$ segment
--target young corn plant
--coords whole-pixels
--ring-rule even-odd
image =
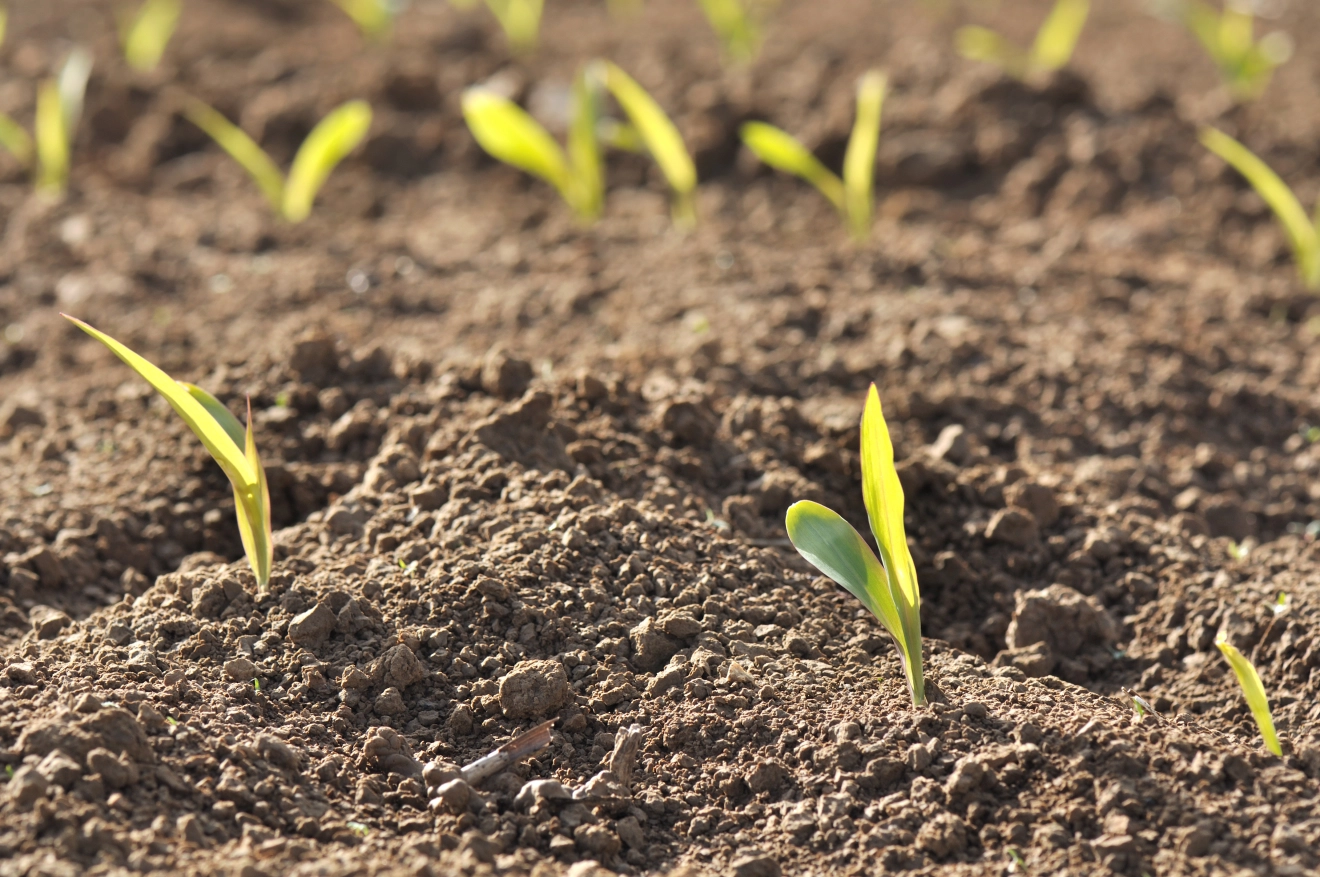
[[[677,128],[656,101],[633,78],[612,62],[596,61],[587,69],[589,79],[602,84],[616,100],[631,124],[630,133],[612,138],[614,145],[632,149],[639,147],[651,155],[673,191],[672,217],[676,226],[690,228],[696,225],[694,193],[697,183],[696,167]]]
[[[133,68],[146,73],[157,67],[176,28],[182,9],[182,0],[145,0],[134,14],[121,16],[119,24],[119,32],[122,50],[126,61]]]
[[[48,195],[61,196],[67,187],[73,136],[82,113],[85,92],[91,69],[91,56],[83,49],[75,49],[66,60],[58,76],[43,81],[38,88],[32,136],[10,116],[0,113],[0,144],[32,172],[37,190]]]
[[[751,62],[759,53],[762,41],[762,20],[772,2],[768,0],[698,0],[700,7],[710,26],[719,40],[726,59],[736,65]]]
[[[565,202],[582,221],[591,222],[599,216],[603,207],[604,175],[596,131],[598,94],[584,70],[576,77],[572,89],[571,116],[566,150],[530,115],[506,97],[482,86],[471,87],[462,95],[462,110],[466,123],[479,145],[494,158],[545,181],[554,187]]]
[[[1273,754],[1282,756],[1282,749],[1274,725],[1266,694],[1258,672],[1249,660],[1234,646],[1227,639],[1225,633],[1221,631],[1214,642],[1224,656],[1233,670],[1244,693],[1246,701],[1260,731],[1266,747]]]
[[[746,146],[765,164],[800,177],[811,184],[835,206],[855,239],[862,240],[869,236],[872,219],[874,166],[880,131],[881,115],[887,80],[880,71],[869,71],[858,83],[856,116],[845,154],[842,178],[829,170],[799,141],[779,128],[760,122],[747,122],[740,128],[740,136]]]
[[[903,514],[904,494],[893,463],[893,448],[875,384],[870,385],[861,424],[861,452],[863,496],[871,528],[880,552],[879,559],[855,528],[834,511],[811,501],[797,501],[787,510],[786,525],[789,537],[798,552],[820,571],[854,595],[877,618],[896,643],[914,706],[926,704],[921,646],[920,595],[915,568],[906,540]]]
[[[1009,75],[1022,81],[1033,81],[1064,67],[1071,59],[1089,13],[1090,0],[1058,0],[1039,29],[1030,49],[1024,50],[1011,43],[995,31],[983,27],[971,26],[960,28],[955,35],[956,49],[965,57],[971,60],[988,62],[997,65]]]
[[[516,52],[527,52],[533,50],[537,44],[543,8],[543,0],[485,0],[487,6],[500,25],[511,48]]]
[[[1320,291],[1320,200],[1317,201],[1314,216],[1309,216],[1294,193],[1268,165],[1237,140],[1214,128],[1206,127],[1200,131],[1200,141],[1209,149],[1240,173],[1272,210],[1283,228],[1292,248],[1302,282],[1311,291]]]
[[[236,417],[211,394],[195,385],[175,380],[156,366],[116,340],[76,318],[62,315],[105,346],[161,394],[200,440],[228,477],[233,488],[239,529],[246,555],[260,588],[264,589],[269,581],[273,559],[269,489],[253,436],[251,406],[249,399],[246,429],[240,425]]]
[[[368,103],[358,100],[344,103],[327,114],[310,132],[296,153],[287,178],[283,175],[270,157],[248,135],[217,111],[201,101],[189,100],[183,114],[207,134],[247,171],[279,216],[292,223],[301,222],[309,216],[316,196],[331,172],[364,138],[371,124],[372,113]]]
[[[1258,42],[1254,37],[1254,17],[1249,4],[1227,0],[1221,12],[1202,0],[1187,0],[1181,7],[1181,19],[1212,58],[1235,101],[1243,103],[1256,99],[1267,88],[1275,69],[1292,57],[1292,40],[1284,32],[1273,32],[1264,36]]]

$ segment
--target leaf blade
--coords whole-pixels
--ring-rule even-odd
[[[858,85],[855,120],[844,157],[842,178],[845,190],[846,212],[853,237],[863,240],[869,232],[873,213],[873,190],[875,161],[880,134],[882,109],[888,81],[883,73],[873,69],[864,75]]]
[[[1090,12],[1090,0],[1058,0],[1053,7],[1038,31],[1030,52],[1030,62],[1033,69],[1040,72],[1052,72],[1065,66],[1072,57]]]
[[[841,214],[846,215],[846,201],[843,181],[825,166],[795,138],[775,126],[760,122],[747,122],[740,127],[740,136],[744,144],[764,163],[771,167],[797,176],[811,184],[829,200]]]
[[[1227,660],[1234,672],[1244,693],[1245,699],[1261,733],[1266,748],[1275,755],[1282,756],[1282,750],[1272,718],[1267,696],[1258,672],[1248,659],[1227,640],[1222,631],[1215,641],[1216,645]]]
[[[126,62],[135,69],[146,72],[153,70],[157,67],[177,26],[182,10],[182,0],[144,0],[135,15],[125,21],[121,36],[122,48]]]
[[[527,113],[507,98],[483,87],[467,89],[462,98],[462,111],[468,127],[483,150],[498,160],[539,178],[555,187],[568,204],[572,205],[572,173],[564,151],[542,126]]]
[[[365,101],[353,100],[340,105],[325,116],[308,135],[296,153],[284,188],[281,212],[285,219],[295,223],[303,221],[309,216],[317,194],[334,168],[362,141],[370,127],[372,116],[371,108]]]
[[[67,184],[70,161],[69,134],[65,122],[65,116],[61,101],[58,83],[54,80],[45,80],[38,89],[34,128],[37,163],[37,174],[36,185],[39,190],[53,194],[62,194]]]
[[[232,123],[212,107],[198,100],[190,99],[184,109],[184,116],[208,135],[249,174],[274,210],[282,215],[285,183],[281,172],[265,151],[240,128]]]

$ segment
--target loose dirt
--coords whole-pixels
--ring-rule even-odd
[[[26,122],[35,85],[75,38],[97,54],[68,198],[55,205],[34,198],[18,165],[0,158],[0,763],[0,874],[641,874],[1312,874],[1320,864],[1320,603],[1316,303],[1297,284],[1285,242],[1264,204],[1195,141],[1198,123],[1220,125],[1264,155],[1309,203],[1320,189],[1320,7],[1278,3],[1297,51],[1259,105],[1232,110],[1191,37],[1123,1],[1097,7],[1073,69],[1036,90],[1005,81],[951,52],[956,25],[987,20],[1025,42],[1048,3],[987,11],[898,2],[783,3],[755,66],[729,71],[691,3],[649,3],[635,19],[614,20],[599,2],[550,3],[541,51],[512,61],[487,15],[416,0],[387,46],[367,45],[328,2],[192,2],[161,70],[137,75],[117,62],[108,5],[58,0],[12,10],[0,107]],[[493,77],[552,123],[574,70],[593,55],[618,59],[674,114],[702,169],[697,231],[672,230],[662,181],[640,158],[612,155],[606,218],[587,229],[549,191],[480,155],[458,115],[461,88]],[[922,597],[930,707],[912,709],[894,650],[875,619],[792,552],[781,522],[790,501],[815,498],[862,524],[857,443],[863,391],[876,381],[895,437]],[[264,592],[246,569],[225,477],[163,402],[105,351],[58,317],[73,312],[238,409],[250,395],[273,493],[277,571]],[[215,103],[285,162],[319,116],[345,98],[368,97],[378,115],[367,145],[333,175],[307,224],[278,224],[247,178],[175,113],[185,92]],[[873,65],[889,70],[874,238],[855,247],[816,192],[757,168],[737,146],[737,125],[758,117],[789,128],[832,164],[842,159],[855,76]],[[1213,638],[1222,628],[1262,671],[1286,754],[1269,756]],[[555,720],[548,749],[472,788],[454,771],[544,720]]]

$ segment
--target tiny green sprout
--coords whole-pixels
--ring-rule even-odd
[[[253,682],[254,691],[259,693],[261,689],[260,680],[254,677]]]
[[[166,722],[173,727],[176,727],[180,725],[180,723],[178,719],[172,716],[166,716]]]
[[[1246,657],[1228,641],[1225,633],[1221,631],[1215,641],[1216,645],[1227,660],[1239,681],[1249,708],[1259,728],[1266,747],[1271,753],[1282,756],[1282,749],[1274,725],[1266,694],[1260,677],[1256,669]]]
[[[893,447],[875,384],[870,385],[861,424],[861,459],[863,496],[872,532],[880,552],[879,560],[858,531],[838,514],[814,501],[797,501],[787,510],[786,527],[790,540],[799,553],[820,571],[857,597],[878,619],[897,645],[914,706],[926,705],[921,647],[920,594],[915,568],[906,539],[903,514],[904,495],[893,461]]]
[[[696,222],[694,194],[697,183],[696,167],[677,128],[656,101],[633,78],[612,62],[596,61],[588,70],[588,75],[602,84],[611,93],[631,122],[630,128],[643,148],[652,156],[674,192],[672,213],[674,224],[690,229]]]
[[[56,77],[42,82],[38,88],[32,136],[9,116],[0,112],[0,145],[32,171],[37,191],[54,196],[62,195],[67,186],[73,136],[82,113],[85,92],[91,70],[92,58],[85,50],[79,48],[72,51]]]
[[[5,764],[5,771],[7,778],[12,779],[15,773],[14,767],[10,764]]]
[[[538,40],[544,0],[485,0],[487,6],[495,17],[504,33],[510,47],[516,52],[526,52],[535,48]]]
[[[1222,13],[1201,0],[1186,0],[1181,7],[1181,18],[1214,61],[1233,99],[1240,103],[1250,102],[1260,96],[1268,85],[1275,69],[1292,57],[1292,40],[1284,32],[1273,32],[1264,36],[1258,42],[1254,37],[1254,18],[1250,4],[1236,0],[1226,0]]]
[[[1302,434],[1306,441],[1312,444],[1320,440],[1320,426],[1307,426]],[[1320,209],[1320,205],[1318,205],[1318,209]]]
[[[264,589],[269,581],[273,557],[270,499],[266,476],[257,451],[252,429],[251,403],[249,399],[246,430],[236,417],[211,394],[197,386],[174,379],[150,362],[121,343],[78,319],[62,314],[68,320],[99,341],[160,393],[200,440],[228,477],[233,487],[237,518],[244,550],[260,588]]]
[[[740,128],[740,135],[744,143],[762,162],[775,168],[798,176],[811,184],[834,205],[846,223],[855,240],[863,240],[869,235],[872,220],[874,167],[880,131],[881,113],[887,85],[886,77],[881,72],[873,70],[864,75],[858,82],[856,116],[844,158],[842,178],[830,171],[799,141],[780,129],[762,122],[747,122]]]
[[[1019,870],[1023,872],[1027,872],[1027,865],[1021,853],[1015,848],[1010,847],[1005,851],[1011,860],[1009,868],[1010,873],[1017,873]]]
[[[1290,605],[1290,597],[1286,592],[1280,591],[1277,595],[1275,603],[1271,607],[1273,613],[1276,617],[1285,613],[1288,609]]]
[[[1239,543],[1230,539],[1228,546],[1228,552],[1231,557],[1236,560],[1242,560],[1248,557],[1250,553],[1250,546],[1247,542]]]
[[[583,71],[576,77],[572,90],[572,106],[567,151],[541,125],[507,97],[481,86],[470,88],[462,96],[462,110],[467,125],[480,146],[494,158],[539,178],[552,185],[582,221],[592,221],[600,215],[603,205],[604,178],[596,131],[598,95]]]
[[[761,20],[769,3],[764,0],[699,0],[699,4],[710,26],[719,40],[725,57],[732,63],[741,64],[754,60],[759,53],[762,41]]]
[[[349,821],[345,824],[352,832],[360,837],[366,837],[370,831],[370,827],[363,823],[356,821]]]
[[[1200,142],[1239,172],[1273,211],[1283,228],[1292,248],[1302,282],[1311,291],[1320,291],[1320,199],[1317,203],[1314,217],[1309,216],[1294,193],[1268,165],[1234,138],[1214,128],[1206,127],[1200,130]]]
[[[183,114],[213,139],[248,172],[278,215],[292,223],[301,222],[308,217],[317,194],[331,172],[364,138],[371,124],[372,112],[366,101],[349,101],[332,110],[311,131],[298,149],[286,180],[270,157],[248,135],[218,112],[201,101],[189,100]]]
[[[135,14],[120,16],[119,32],[122,49],[125,59],[130,66],[140,71],[149,72],[157,67],[175,30],[182,11],[182,0],[144,0]]]
[[[275,403],[278,408],[288,408],[290,404],[290,393],[287,391],[280,391],[275,398]]]
[[[1038,31],[1030,49],[1025,51],[1009,42],[997,32],[983,27],[971,26],[960,28],[955,35],[956,47],[959,53],[970,60],[988,62],[998,66],[1009,75],[1021,81],[1033,81],[1060,69],[1070,61],[1088,16],[1090,5],[1089,0],[1057,0]]]

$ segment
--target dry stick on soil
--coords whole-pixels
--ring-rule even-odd
[[[903,516],[904,494],[893,463],[893,448],[875,384],[870,385],[861,425],[861,448],[863,495],[871,528],[881,554],[880,561],[854,527],[832,510],[811,501],[798,501],[789,508],[786,521],[787,532],[798,552],[819,570],[853,594],[876,616],[896,643],[915,707],[926,704],[921,646],[920,595],[915,568],[906,539]]]
[[[238,522],[245,551],[260,588],[264,589],[269,581],[273,557],[273,549],[269,491],[265,473],[256,448],[252,428],[251,402],[249,398],[246,430],[215,397],[197,386],[173,379],[162,370],[121,343],[78,319],[62,314],[67,319],[99,341],[156,389],[175,410],[200,440],[228,477],[233,488]]]
[[[556,720],[551,719],[522,734],[488,754],[465,766],[461,770],[463,780],[474,785],[525,758],[530,757],[550,745],[551,739],[550,729]]]
[[[1275,728],[1263,684],[1255,667],[1240,651],[1227,640],[1226,633],[1221,631],[1216,639],[1215,643],[1232,668],[1243,690],[1246,701],[1260,731],[1266,747],[1271,753],[1281,756],[1282,750]]]
[[[1041,26],[1031,48],[1025,51],[1010,43],[994,31],[983,27],[971,26],[960,28],[955,35],[956,49],[967,59],[994,63],[1011,76],[1022,81],[1034,80],[1064,67],[1071,58],[1089,13],[1089,0],[1058,0]]]

